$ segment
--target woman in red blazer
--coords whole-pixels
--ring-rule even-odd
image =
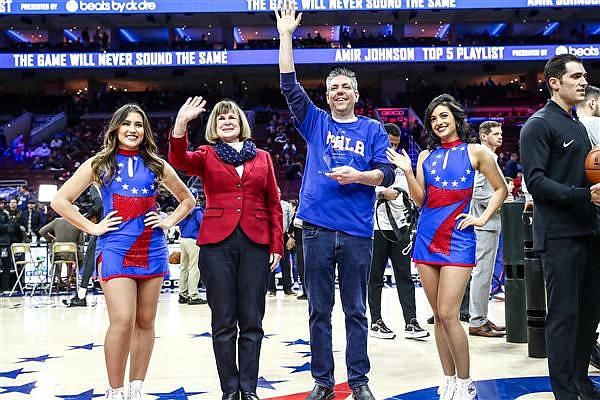
[[[196,151],[187,151],[187,124],[204,112],[205,101],[199,96],[187,100],[179,111],[170,138],[169,161],[174,167],[201,178],[206,196],[206,207],[197,242],[200,247],[200,270],[207,289],[207,300],[212,312],[212,341],[224,400],[247,400],[258,400],[256,393],[261,343],[263,336],[262,321],[265,309],[265,299],[269,275],[278,263],[283,253],[283,216],[272,161],[268,153],[259,149],[249,140],[251,135],[249,124],[244,113],[235,102],[227,100],[217,103],[209,116],[206,129],[206,139],[211,145],[200,146]],[[239,352],[239,366],[235,363]]]

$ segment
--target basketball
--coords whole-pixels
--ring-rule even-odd
[[[585,169],[586,175],[592,184],[600,183],[600,146],[595,146],[590,151],[586,157],[585,162]]]

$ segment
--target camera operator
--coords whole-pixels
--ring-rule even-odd
[[[368,286],[368,300],[371,318],[370,336],[383,339],[392,339],[397,335],[383,323],[381,312],[381,295],[384,282],[384,272],[389,259],[391,259],[397,290],[403,313],[405,324],[405,338],[413,339],[426,337],[430,334],[420,326],[416,318],[415,289],[411,274],[410,250],[412,243],[412,222],[416,221],[417,216],[408,214],[412,211],[411,202],[408,196],[408,187],[406,179],[402,171],[396,167],[394,184],[388,188],[376,186],[377,202],[375,213],[375,226],[373,246],[373,255]],[[398,126],[389,122],[384,125],[393,149],[398,149],[401,137],[401,132]]]

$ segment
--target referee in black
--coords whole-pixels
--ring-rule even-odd
[[[600,185],[591,185],[585,174],[584,163],[591,146],[586,130],[573,111],[574,106],[585,98],[586,72],[580,59],[570,53],[552,57],[544,66],[544,75],[551,97],[545,106],[530,117],[521,130],[521,158],[526,185],[534,200],[534,250],[541,253],[547,290],[548,308],[546,335],[550,381],[556,400],[580,400],[600,399],[600,391],[588,377],[588,367],[596,329],[600,315],[600,238],[593,234],[597,227],[594,204],[600,205]]]

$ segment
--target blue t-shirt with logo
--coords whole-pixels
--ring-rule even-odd
[[[324,157],[328,146],[337,154],[342,154],[347,164],[360,171],[379,169],[384,173],[383,186],[390,186],[394,180],[394,168],[386,159],[386,148],[391,147],[387,134],[381,122],[359,115],[356,120],[351,122],[337,122],[325,111],[315,106],[295,78],[295,73],[281,74],[281,85],[282,91],[296,120],[296,127],[307,143],[307,154],[305,170],[300,193],[300,201],[298,216],[301,220],[323,227],[344,232],[350,235],[362,237],[372,237],[375,196],[374,186],[359,184],[341,185],[327,176],[322,172],[331,170]]]
[[[203,218],[204,212],[203,208],[196,206],[178,225],[180,229],[181,237],[184,238],[190,238],[196,240],[198,236],[200,226]]]

